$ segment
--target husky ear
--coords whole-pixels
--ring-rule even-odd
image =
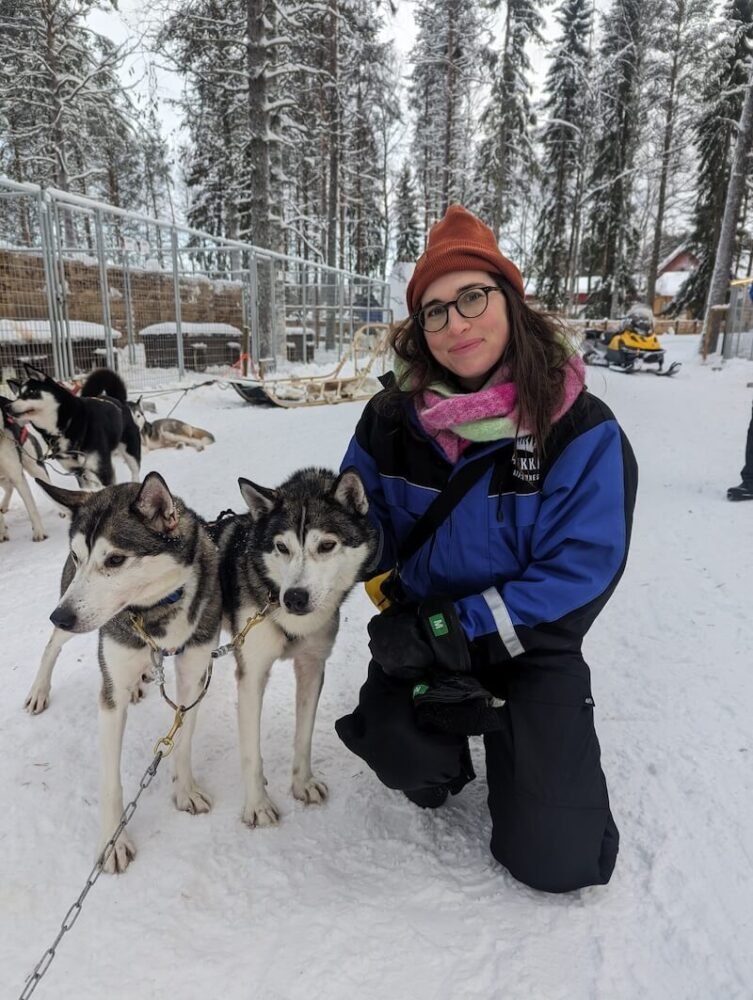
[[[67,490],[39,478],[35,478],[35,482],[57,503],[70,510],[73,510],[83,506],[92,498],[93,491],[78,491]]]
[[[367,514],[369,507],[369,502],[360,475],[354,468],[346,469],[339,477],[333,491],[335,500],[347,509],[362,516]]]
[[[16,379],[7,379],[6,384],[16,397],[20,395],[21,390],[22,386],[20,381]]]
[[[145,478],[134,504],[135,508],[159,531],[169,533],[174,532],[178,525],[178,516],[174,500],[163,478],[156,472],[150,472]]]
[[[24,363],[24,367],[30,379],[41,381],[46,381],[48,377],[46,373],[38,369],[27,363]]]
[[[277,498],[277,490],[262,487],[242,477],[238,479],[238,484],[243,498],[250,512],[255,519],[272,509]]]

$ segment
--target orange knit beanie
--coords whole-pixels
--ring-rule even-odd
[[[422,296],[431,283],[441,276],[454,271],[480,270],[495,274],[502,274],[523,298],[525,294],[523,279],[517,267],[500,252],[492,230],[478,218],[461,205],[453,204],[447,210],[445,216],[431,227],[425,252],[418,260],[406,291],[408,311],[411,315],[419,308]]]

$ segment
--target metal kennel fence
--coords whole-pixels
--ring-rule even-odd
[[[173,222],[152,218],[58,190],[0,179],[0,381],[18,373],[26,361],[60,379],[71,379],[102,365],[121,371],[132,391],[208,378],[264,374],[299,363],[336,364],[349,347],[355,331],[365,322],[391,322],[388,284],[374,278],[273,252],[242,242],[222,239]]]

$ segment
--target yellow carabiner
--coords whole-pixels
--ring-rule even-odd
[[[156,754],[161,746],[167,747],[162,753],[163,757],[168,756],[174,747],[174,738],[177,732],[183,724],[183,712],[182,708],[178,708],[171,728],[167,735],[158,740],[154,747],[154,753]]]

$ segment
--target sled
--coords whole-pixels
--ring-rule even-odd
[[[390,323],[366,323],[355,331],[350,351],[345,353],[333,370],[325,375],[293,375],[281,377],[256,377],[230,381],[233,388],[249,404],[273,405],[288,408],[341,403],[368,399],[381,388],[372,371],[377,361],[385,358],[389,344]],[[348,360],[353,364],[353,374],[342,374]]]

